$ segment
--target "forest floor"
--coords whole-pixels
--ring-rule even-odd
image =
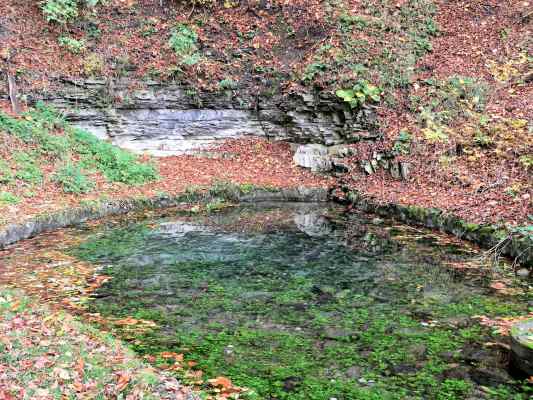
[[[62,398],[88,399],[93,398],[158,399],[194,399],[191,390],[179,384],[175,378],[142,362],[132,351],[127,349],[121,342],[104,333],[77,320],[67,313],[37,303],[19,290],[0,288],[0,400],[34,399],[43,400]]]

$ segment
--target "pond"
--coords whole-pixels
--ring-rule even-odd
[[[234,385],[248,388],[239,398],[260,399],[404,399],[527,398],[526,389],[509,375],[506,345],[490,328],[482,326],[476,316],[509,316],[528,312],[526,296],[519,287],[514,295],[497,293],[489,287],[494,278],[508,279],[505,271],[488,270],[480,261],[480,251],[466,243],[422,229],[414,228],[360,213],[345,214],[341,207],[310,204],[266,204],[231,208],[212,214],[169,212],[142,218],[119,219],[65,231],[52,244],[33,241],[42,255],[32,254],[33,261],[59,257],[93,266],[103,278],[83,304],[83,313],[117,322],[106,326],[149,360],[177,373],[186,382],[207,388],[207,380],[221,376],[230,378]]]

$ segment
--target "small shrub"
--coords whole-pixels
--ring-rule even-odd
[[[158,179],[158,175],[154,166],[148,163],[140,163],[135,155],[119,148],[107,142],[100,140],[88,132],[76,128],[73,133],[74,138],[77,144],[77,151],[84,156],[84,163],[89,166],[93,166],[102,172],[107,179],[113,182],[120,182],[132,185],[137,185]]]
[[[101,75],[103,71],[105,63],[101,56],[95,53],[91,53],[84,58],[83,63],[83,70],[87,76],[94,76]]]
[[[52,179],[60,185],[65,193],[73,193],[78,194],[87,193],[94,189],[95,183],[83,173],[82,168],[78,165],[68,163],[58,170]]]
[[[184,190],[185,196],[187,202],[191,203],[199,201],[202,197],[204,192],[206,191],[206,188],[202,186],[198,185],[187,185]]]
[[[226,78],[226,79],[221,80],[218,85],[221,90],[232,90],[237,88],[237,82],[236,82],[230,78]]]
[[[348,32],[355,26],[357,29],[362,30],[368,27],[369,23],[364,17],[357,15],[342,14],[339,19],[341,30]]]
[[[411,146],[412,136],[410,133],[404,130],[401,130],[394,144],[393,149],[392,149],[394,153],[398,155],[401,154],[409,154]]]
[[[449,138],[447,134],[445,133],[444,128],[444,127],[436,125],[433,126],[429,128],[426,128],[422,129],[422,133],[423,133],[426,140],[433,143],[438,142],[447,142]]]
[[[83,40],[78,40],[68,36],[61,36],[58,40],[58,42],[60,46],[65,48],[70,52],[73,54],[78,54],[85,50],[85,41]]]
[[[21,201],[19,197],[10,192],[0,192],[0,206],[11,205],[17,204]]]
[[[193,6],[199,5],[200,6],[204,6],[206,7],[211,6],[215,4],[217,0],[185,0],[186,3],[188,3]],[[232,8],[234,3],[236,3],[235,1],[227,0],[225,0],[224,4],[226,8]]]
[[[42,173],[35,160],[35,159],[28,154],[23,152],[19,152],[14,155],[14,158],[17,163],[17,170],[15,176],[19,179],[23,180],[31,184],[38,184],[42,182],[43,177]]]
[[[455,107],[459,102],[465,102],[469,106],[478,111],[483,110],[486,102],[488,88],[485,83],[469,77],[454,76],[447,81],[442,89],[445,93],[444,100],[445,103]]]
[[[158,31],[157,26],[156,28],[157,22],[157,20],[150,18],[142,22],[142,28],[140,33],[142,37],[148,37],[153,35],[157,33]]]
[[[206,207],[206,211],[209,213],[217,212],[229,206],[230,205],[223,200],[224,199],[218,199],[218,198],[208,202],[205,207]]]
[[[4,160],[0,159],[0,184],[9,184],[13,182],[14,178],[13,174],[9,165]]]
[[[474,144],[480,147],[486,147],[490,146],[493,142],[493,141],[490,137],[483,133],[484,132],[479,131],[473,138]]]
[[[413,41],[415,50],[415,56],[420,57],[429,52],[433,49],[431,42],[427,37],[420,37],[416,36]]]
[[[250,183],[247,183],[239,185],[240,191],[244,194],[250,193],[251,192],[255,189],[255,185],[254,185]]]
[[[96,41],[100,39],[102,33],[97,24],[92,22],[91,21],[85,30],[85,32],[87,39]]]
[[[304,73],[301,79],[305,82],[309,82],[315,79],[316,76],[319,76],[324,74],[327,70],[327,64],[320,62],[317,61],[307,66]]]
[[[76,18],[78,15],[78,0],[46,0],[41,3],[41,8],[45,17],[46,21],[49,22],[61,24],[65,24]]]
[[[519,158],[519,163],[526,169],[533,167],[533,155],[524,155],[520,157]]]
[[[381,89],[365,80],[359,80],[353,87],[352,89],[337,90],[336,93],[337,96],[349,104],[351,108],[355,108],[360,107],[364,105],[369,102],[379,102],[381,98]]]
[[[168,44],[173,49],[181,64],[189,65],[193,65],[199,61],[199,54],[197,53],[198,47],[197,48],[198,35],[194,30],[186,25],[181,24],[172,30],[172,32]]]
[[[504,189],[504,193],[509,196],[514,198],[515,197],[520,194],[521,190],[522,192],[523,186],[519,183],[515,183],[509,186]]]
[[[234,183],[229,181],[218,180],[214,180],[212,184],[208,190],[208,194],[211,201],[218,202],[238,202],[243,191],[240,185]]]

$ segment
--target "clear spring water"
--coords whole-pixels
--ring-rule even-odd
[[[170,215],[103,225],[94,229],[77,231],[84,239],[67,250],[69,254],[102,267],[102,273],[113,277],[97,291],[89,304],[89,311],[116,318],[129,317],[157,322],[158,329],[146,332],[116,331],[140,353],[157,355],[164,351],[182,353],[206,379],[226,375],[236,384],[251,389],[244,397],[268,399],[407,399],[522,398],[527,396],[506,372],[506,355],[497,348],[486,348],[485,342],[500,340],[478,324],[475,315],[496,316],[524,312],[524,302],[515,298],[497,297],[487,286],[489,278],[475,267],[479,252],[463,243],[423,230],[411,228],[363,214],[344,215],[339,207],[285,204],[234,208],[210,215]],[[186,372],[180,371],[183,380],[190,381]]]

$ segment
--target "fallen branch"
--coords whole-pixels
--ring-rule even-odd
[[[501,239],[498,243],[482,254],[480,258],[481,261],[488,260],[492,259],[492,264],[497,264],[499,258],[500,258],[503,251],[506,246],[511,242],[512,238],[512,234],[508,234],[505,238]]]

